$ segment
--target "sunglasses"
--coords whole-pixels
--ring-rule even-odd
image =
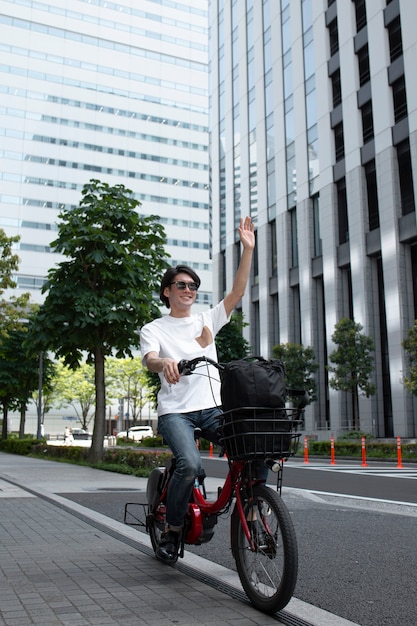
[[[192,281],[193,282],[175,281],[177,282],[172,282],[171,285],[175,284],[177,288],[177,289],[181,291],[186,289],[187,288],[187,286],[190,291],[197,291],[198,289],[198,285],[197,283]]]

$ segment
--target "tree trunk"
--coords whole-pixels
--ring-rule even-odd
[[[6,440],[8,436],[8,408],[6,404],[3,404],[3,413],[2,434],[2,440]]]
[[[103,452],[105,429],[105,409],[106,403],[104,365],[105,361],[104,357],[104,353],[100,346],[95,349],[95,361],[94,359],[95,371],[96,407],[93,432],[92,442],[89,455],[89,461],[92,463],[96,463],[102,460]]]
[[[353,422],[354,430],[358,431],[360,430],[359,409],[359,405],[358,390],[359,389],[355,388],[352,393],[353,407]]]
[[[25,435],[25,431],[26,411],[26,405],[22,403],[20,413],[19,435],[19,439],[23,439]]]

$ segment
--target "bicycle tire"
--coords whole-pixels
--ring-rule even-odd
[[[252,498],[245,498],[243,502],[246,519],[255,519],[253,514],[256,510],[256,519],[264,521],[261,527],[263,536],[259,541],[254,537],[255,549],[252,549],[242,527],[238,511],[235,506],[231,522],[231,536],[232,550],[241,584],[249,599],[255,607],[263,612],[271,614],[284,608],[292,597],[296,584],[298,572],[298,553],[297,542],[294,527],[287,508],[285,504],[277,493],[264,485],[258,485],[253,488]]]
[[[162,533],[165,527],[165,521],[166,511],[165,504],[160,502],[161,486],[164,475],[164,468],[155,468],[151,473],[148,480],[146,494],[147,494],[148,512],[146,519],[147,528],[150,538],[153,550],[155,552],[160,542]]]

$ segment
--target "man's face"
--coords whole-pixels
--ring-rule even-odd
[[[183,272],[181,272],[175,276],[175,279],[171,285],[165,288],[164,295],[169,299],[171,311],[180,309],[184,310],[190,307],[195,302],[197,294],[197,290],[192,288],[196,285],[191,276]]]

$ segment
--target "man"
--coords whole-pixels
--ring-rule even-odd
[[[218,417],[220,413],[220,386],[218,373],[212,365],[205,366],[204,375],[180,376],[177,363],[182,359],[191,359],[202,355],[217,361],[217,354],[214,339],[219,330],[230,320],[230,315],[244,294],[250,271],[255,243],[254,226],[250,218],[240,219],[239,236],[243,249],[240,262],[231,290],[218,305],[202,314],[191,314],[201,280],[192,269],[186,266],[170,267],[161,280],[160,299],[170,309],[170,313],[144,326],[141,331],[141,350],[143,362],[150,371],[158,373],[162,382],[158,396],[158,430],[169,446],[176,458],[176,468],[168,489],[166,515],[167,527],[156,552],[157,558],[165,562],[173,562],[177,560],[179,540],[194,480],[201,470],[201,459],[193,437],[195,427],[201,428],[201,436],[210,441],[217,442]]]

